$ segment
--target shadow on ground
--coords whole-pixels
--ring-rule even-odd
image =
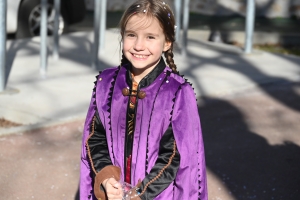
[[[285,142],[279,145],[270,145],[265,138],[252,131],[241,111],[234,105],[229,102],[220,99],[204,98],[203,103],[199,108],[205,144],[207,166],[223,183],[228,189],[234,200],[241,200],[256,199],[260,200],[265,199],[280,199],[284,200],[289,199],[293,200],[300,199],[300,192],[299,188],[300,184],[300,162],[300,147],[292,142]],[[252,102],[245,102],[246,105]]]
[[[188,69],[179,72],[192,78],[192,82],[195,84],[195,88],[197,88],[201,91],[203,91],[203,87],[201,84],[201,80],[195,75],[194,71],[197,70],[207,63],[211,63],[220,67],[234,71],[235,71],[244,76],[255,83],[259,88],[263,90],[269,95],[283,104],[291,108],[300,112],[300,104],[296,104],[289,101],[296,98],[300,101],[300,94],[295,92],[294,88],[288,87],[286,89],[287,96],[284,96],[278,93],[272,93],[263,87],[265,84],[276,83],[287,83],[291,81],[283,77],[271,76],[265,73],[258,67],[248,61],[243,55],[236,52],[232,52],[229,50],[220,48],[212,44],[211,45],[201,41],[197,40],[190,39],[189,44],[201,46],[202,48],[211,49],[219,54],[219,56],[209,57],[203,55],[203,56],[191,51],[188,51],[187,56],[187,65],[190,66]],[[273,55],[277,56],[291,63],[300,64],[300,59],[293,56],[289,57],[281,55]]]

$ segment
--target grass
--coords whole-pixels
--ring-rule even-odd
[[[265,51],[273,53],[276,53],[288,55],[293,55],[300,56],[300,46],[288,46],[274,45],[267,44],[263,45],[254,45],[254,48]]]

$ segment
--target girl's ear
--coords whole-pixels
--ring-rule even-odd
[[[172,44],[172,42],[166,41],[164,45],[164,49],[163,50],[164,52],[169,50]]]

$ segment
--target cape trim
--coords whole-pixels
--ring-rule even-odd
[[[150,184],[151,184],[159,178],[167,168],[171,165],[172,161],[175,156],[176,152],[176,141],[174,140],[173,146],[173,150],[172,155],[171,155],[167,164],[168,165],[166,165],[159,171],[158,175],[149,181],[145,186],[143,190],[139,196],[143,195],[146,191],[146,190]]]
[[[161,83],[158,89],[158,91],[155,96],[153,102],[152,108],[150,116],[150,120],[148,128],[147,140],[146,145],[146,161],[145,174],[147,175],[149,160],[148,162],[149,155],[148,157],[149,150],[149,146],[148,142],[149,143],[150,127],[152,119],[153,112],[154,106],[156,102],[157,97],[159,93],[159,91],[164,83],[167,81],[168,81],[168,77],[170,76],[170,72],[168,71],[166,71],[166,75],[164,79]]]
[[[85,144],[86,146],[89,159],[91,166],[92,169],[95,174],[97,174],[96,170],[93,163],[90,149],[88,144],[88,140],[94,135],[95,125],[95,120],[96,116],[94,116],[92,120],[92,131],[87,139]]]
[[[111,140],[111,144],[110,149],[111,147],[112,158],[113,156],[112,161],[113,159],[115,164],[115,157],[113,149],[113,137],[112,133],[111,118],[111,112],[112,98],[113,94],[116,81],[116,79],[120,71],[121,67],[119,66],[115,72],[115,74],[112,79],[111,86],[109,90],[110,91],[108,95],[108,103],[107,101],[108,110],[107,110],[109,114],[108,117],[109,121],[108,122],[109,127],[108,129],[110,132]]]

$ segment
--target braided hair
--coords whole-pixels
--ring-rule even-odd
[[[162,28],[167,42],[170,42],[171,44],[170,48],[164,52],[164,56],[168,65],[172,70],[173,72],[177,73],[177,68],[174,62],[173,57],[174,57],[173,50],[173,44],[175,41],[175,19],[172,11],[168,4],[161,0],[138,0],[130,6],[128,8],[124,13],[119,24],[121,36],[123,37],[125,30],[125,28],[130,18],[135,14],[139,13],[143,13],[147,16],[156,18],[159,22]],[[121,67],[125,64],[129,63],[128,59],[125,56],[122,51]]]
[[[124,65],[129,63],[129,61],[125,56],[122,50],[121,66],[125,66]]]

